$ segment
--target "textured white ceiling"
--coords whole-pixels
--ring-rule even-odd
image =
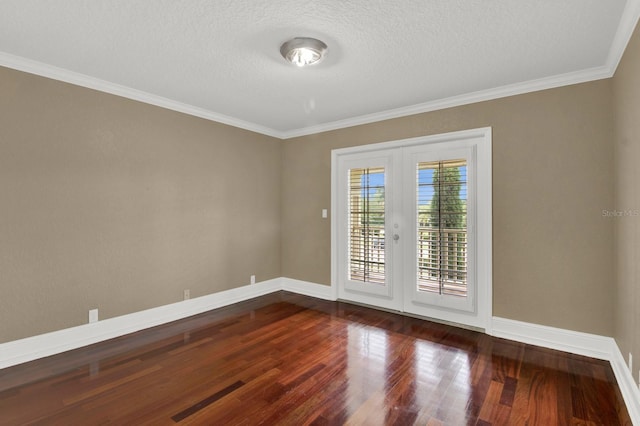
[[[458,103],[608,76],[613,71],[639,16],[638,0],[505,0],[272,0],[266,1],[244,0],[0,0],[0,64],[119,94],[277,136],[286,137]],[[328,57],[319,65],[304,69],[295,68],[280,57],[279,46],[294,35],[320,38],[329,45]]]

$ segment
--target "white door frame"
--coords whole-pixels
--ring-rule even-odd
[[[490,127],[481,128],[372,144],[332,150],[331,199],[331,291],[334,298],[338,299],[338,235],[339,229],[337,221],[338,215],[338,179],[337,172],[338,158],[343,155],[387,149],[429,144],[441,144],[449,142],[453,145],[458,145],[466,141],[476,147],[477,161],[476,177],[477,181],[476,228],[477,246],[476,250],[477,274],[477,312],[472,325],[462,316],[452,316],[446,313],[438,319],[470,325],[484,329],[486,333],[491,334],[492,302],[492,131]]]

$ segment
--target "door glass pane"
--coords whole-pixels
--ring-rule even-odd
[[[467,296],[467,165],[465,160],[445,160],[447,161],[424,162],[418,163],[417,170],[417,242],[417,291],[426,292],[463,297]]]
[[[355,168],[349,170],[349,251],[349,280],[380,284],[385,284],[385,171],[383,167],[376,168]]]

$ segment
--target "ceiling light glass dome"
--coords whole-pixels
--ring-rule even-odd
[[[282,44],[280,51],[283,57],[290,62],[299,67],[302,67],[319,63],[323,58],[327,50],[327,45],[323,42],[314,38],[300,37],[296,37]]]

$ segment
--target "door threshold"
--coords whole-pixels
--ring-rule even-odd
[[[440,319],[410,313],[398,310],[391,309],[354,301],[338,298],[337,301],[343,303],[355,305],[380,311],[397,314],[412,318],[431,322],[455,327],[486,334],[486,330],[482,328]]]

